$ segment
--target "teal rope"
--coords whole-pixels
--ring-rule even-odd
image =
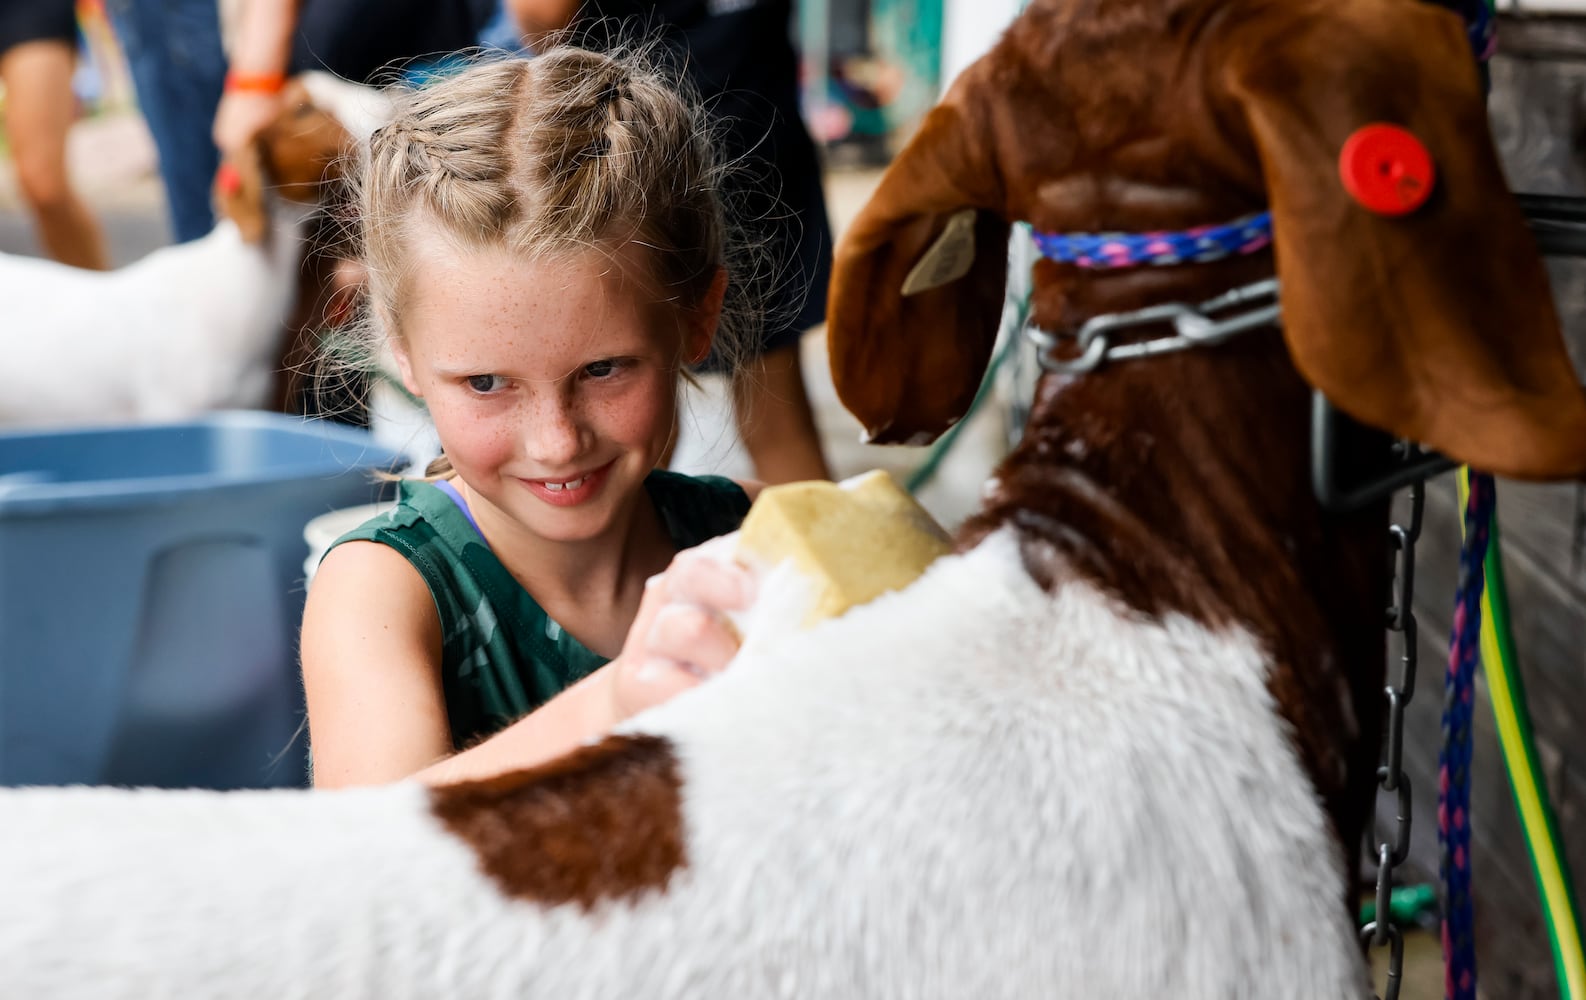
[[[963,417],[943,434],[933,445],[923,461],[909,475],[905,487],[909,493],[916,494],[933,479],[958,437],[981,407],[995,385],[996,376],[1003,365],[1022,344],[1022,332],[1028,319],[1031,295],[1027,292],[1017,303],[1010,296],[1005,307],[1004,316],[1013,316],[1012,324],[1005,321],[1000,333],[1004,342],[989,365],[975,396]]]

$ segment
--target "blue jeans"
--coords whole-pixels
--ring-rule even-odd
[[[211,185],[220,161],[210,133],[224,83],[226,63],[221,43],[216,0],[105,0],[105,5],[127,57],[140,107],[155,141],[174,240],[184,242],[207,234],[214,226]]]

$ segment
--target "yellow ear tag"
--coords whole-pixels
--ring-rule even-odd
[[[968,273],[973,263],[975,254],[974,225],[976,209],[966,208],[952,215],[942,233],[908,273],[902,287],[902,296],[908,296],[956,281]]]
[[[762,491],[743,522],[739,545],[747,554],[773,564],[788,559],[815,585],[815,600],[804,622],[805,627],[866,603],[888,591],[905,589],[937,558],[952,550],[948,535],[925,510],[884,472],[874,471],[839,483],[803,482],[768,487]]]

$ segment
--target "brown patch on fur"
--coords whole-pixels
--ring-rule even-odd
[[[329,178],[321,196],[325,212],[309,220],[307,242],[299,272],[295,306],[286,323],[287,332],[278,361],[273,407],[286,412],[344,419],[366,405],[368,389],[357,374],[326,364],[321,339],[348,320],[346,310],[340,308],[339,288],[336,277],[337,260],[346,253],[346,231],[350,188]]]
[[[431,807],[445,826],[475,849],[482,869],[507,895],[549,905],[575,903],[587,910],[603,900],[630,899],[665,886],[672,873],[686,865],[678,763],[668,740],[650,736],[614,736],[543,765],[489,779],[435,788]]]
[[[236,191],[218,190],[220,212],[237,223],[248,242],[257,243],[265,237],[267,226],[265,191],[308,205],[318,202],[322,185],[340,176],[344,156],[350,155],[356,146],[350,134],[330,113],[311,104],[306,88],[294,81],[282,93],[282,109],[246,149],[226,161],[241,179]]]
[[[293,80],[282,93],[282,111],[260,134],[258,142],[267,172],[278,195],[305,204],[316,204],[320,199],[321,185],[340,176],[345,159],[354,153],[357,145],[350,133],[330,112],[313,104],[307,88]]]
[[[243,240],[251,244],[260,244],[267,238],[268,220],[265,198],[266,182],[261,154],[257,144],[251,144],[227,159],[215,178],[214,195],[220,212],[237,226]],[[233,181],[228,184],[221,180],[229,169]]]

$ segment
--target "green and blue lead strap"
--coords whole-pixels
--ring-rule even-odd
[[[1538,888],[1561,1000],[1586,1000],[1586,948],[1583,944],[1579,905],[1540,767],[1511,627],[1494,501],[1485,560],[1486,585],[1481,601],[1480,649],[1500,745]],[[1463,504],[1469,495],[1471,472],[1461,468],[1458,479],[1460,498]]]

